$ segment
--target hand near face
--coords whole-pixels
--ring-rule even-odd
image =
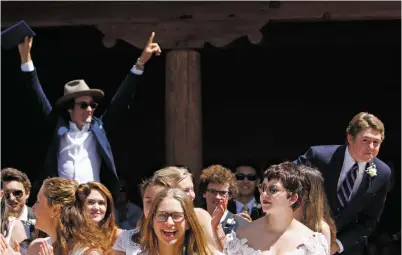
[[[226,197],[222,199],[219,205],[219,206],[216,207],[212,215],[211,214],[212,218],[211,223],[213,227],[217,227],[219,225],[220,221],[224,214],[227,208],[228,198],[229,197]]]
[[[154,42],[155,32],[152,32],[141,55],[139,59],[141,65],[142,64],[146,64],[146,63],[152,56],[155,53],[156,56],[159,56],[161,54],[161,50],[158,44]]]

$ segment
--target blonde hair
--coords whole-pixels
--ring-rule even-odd
[[[184,249],[186,249],[188,254],[206,255],[210,255],[211,251],[208,247],[204,233],[195,213],[192,201],[186,193],[179,189],[175,188],[171,189],[165,189],[157,195],[152,205],[151,212],[156,212],[159,205],[164,199],[172,198],[180,202],[184,212],[187,223],[189,227],[185,234],[185,239],[182,245]],[[151,213],[145,221],[142,232],[141,245],[141,249],[148,251],[150,255],[155,255],[157,252],[158,240],[153,228],[153,222],[155,213]]]

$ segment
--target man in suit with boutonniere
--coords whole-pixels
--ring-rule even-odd
[[[331,254],[356,255],[363,255],[367,239],[373,232],[380,218],[386,198],[388,186],[390,181],[391,171],[387,164],[377,158],[381,144],[384,140],[384,126],[380,119],[372,114],[361,112],[352,119],[346,129],[347,144],[343,145],[317,146],[310,147],[306,153],[298,158],[294,163],[301,164],[310,164],[318,168],[323,173],[326,193],[336,222],[337,232],[336,242],[331,245]]]
[[[212,218],[212,227],[216,229],[220,223],[226,235],[232,231],[234,231],[239,227],[248,224],[249,222],[238,215],[234,214],[227,210],[228,200],[237,196],[237,186],[235,177],[231,170],[220,165],[212,165],[202,171],[200,178],[200,191],[205,201],[205,209],[208,211]]]
[[[229,201],[228,206],[228,210],[233,213],[237,214],[250,221],[258,219],[264,215],[261,205],[259,201],[259,196],[255,196],[256,189],[260,181],[260,177],[258,174],[257,167],[250,162],[243,162],[237,164],[235,174],[237,185],[238,190],[238,194],[235,199]]]

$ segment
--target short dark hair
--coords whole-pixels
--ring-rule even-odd
[[[2,183],[7,182],[16,181],[22,183],[26,193],[30,193],[31,185],[31,183],[29,179],[26,174],[14,168],[5,168],[1,170],[1,173]]]
[[[301,202],[304,192],[303,185],[306,181],[304,177],[298,167],[293,163],[289,161],[285,161],[285,162],[275,165],[270,166],[264,173],[264,179],[267,179],[269,181],[274,179],[278,180],[282,182],[283,186],[290,194],[297,194],[298,198],[296,202],[291,206],[294,210],[298,208]]]

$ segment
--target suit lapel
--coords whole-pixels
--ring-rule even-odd
[[[331,209],[336,215],[337,213],[337,209],[339,206],[339,202],[337,196],[337,187],[339,178],[343,165],[344,157],[345,153],[346,145],[342,145],[336,150],[331,159],[328,165],[330,169],[324,173],[324,177],[325,187],[329,188],[326,190]]]

